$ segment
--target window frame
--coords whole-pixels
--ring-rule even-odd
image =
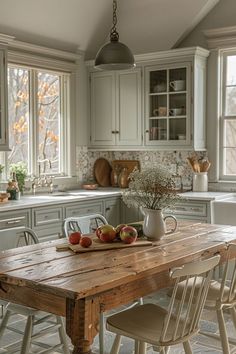
[[[76,142],[80,136],[77,131],[78,126],[77,117],[84,122],[85,120],[79,116],[80,108],[78,104],[77,96],[82,84],[79,80],[80,71],[84,72],[84,52],[79,50],[79,49],[75,52],[64,51],[19,41],[13,37],[0,35],[0,40],[3,36],[4,49],[6,49],[7,59],[7,63],[22,66],[29,66],[37,68],[62,72],[70,74],[70,81],[68,91],[70,91],[67,102],[68,120],[66,125],[64,134],[67,140],[66,145],[67,151],[67,155],[64,162],[67,170],[67,175],[62,177],[56,177],[53,179],[54,185],[60,188],[67,188],[75,185],[77,182],[76,151]],[[6,169],[4,169],[2,183],[2,188],[7,180]],[[26,183],[26,187],[30,188],[30,178]],[[0,153],[4,155],[4,150]],[[84,140],[84,134],[81,139]]]
[[[38,104],[37,97],[37,84],[38,86],[37,72],[45,72],[57,75],[59,76],[60,84],[60,111],[62,119],[60,119],[60,150],[62,150],[62,154],[59,155],[59,164],[61,168],[61,173],[52,174],[56,177],[62,177],[69,176],[68,149],[68,135],[65,133],[68,131],[67,126],[67,122],[69,122],[69,118],[70,114],[69,109],[70,106],[68,101],[70,98],[70,74],[63,71],[54,70],[50,69],[35,67],[23,64],[11,63],[9,62],[7,67],[10,68],[18,67],[27,70],[29,74],[29,93],[30,91],[29,100],[29,135],[33,137],[32,140],[31,148],[29,152],[30,159],[29,176],[39,176],[38,157],[38,127],[36,118],[38,109],[37,108]],[[9,165],[6,152],[4,158],[5,171],[9,171]],[[47,175],[51,175],[50,171]]]
[[[222,181],[229,181],[236,182],[236,175],[232,175],[226,174],[224,169],[225,167],[225,148],[224,144],[225,136],[225,122],[228,120],[236,120],[236,115],[229,115],[231,116],[225,114],[226,110],[225,104],[226,100],[226,93],[227,71],[227,58],[232,55],[236,56],[236,47],[229,49],[224,49],[220,50],[220,78],[219,87],[220,91],[219,108],[219,146],[219,179]]]

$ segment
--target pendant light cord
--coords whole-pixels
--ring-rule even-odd
[[[116,43],[119,39],[119,35],[116,29],[117,19],[116,13],[117,7],[117,1],[115,0],[113,0],[113,25],[110,32],[110,40],[114,42],[115,41]]]

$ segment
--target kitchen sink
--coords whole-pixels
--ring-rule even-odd
[[[212,202],[212,223],[215,224],[232,225],[236,225],[236,194],[221,200],[216,200]]]

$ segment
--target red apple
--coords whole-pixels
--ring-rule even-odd
[[[113,241],[116,237],[116,233],[114,227],[112,225],[106,224],[107,225],[102,225],[100,229],[100,235],[99,237],[102,242],[113,242]]]
[[[120,232],[120,237],[123,242],[128,244],[132,243],[136,241],[138,235],[137,231],[134,227],[130,226],[126,226],[122,228]]]
[[[119,239],[120,241],[120,232],[123,227],[127,226],[127,224],[120,224],[116,226],[115,229],[116,235],[116,239]]]
[[[90,247],[92,244],[92,239],[90,238],[91,237],[83,236],[80,241],[80,245],[85,248]]]
[[[74,232],[70,234],[68,238],[70,243],[73,244],[78,244],[80,241],[81,237],[81,233],[78,231],[76,232]]]
[[[105,225],[101,225],[96,229],[95,233],[96,235],[100,240],[101,228],[103,226]]]

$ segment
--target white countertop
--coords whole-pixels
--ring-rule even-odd
[[[192,191],[188,192],[180,193],[181,196],[187,199],[192,200],[199,200],[208,201],[219,200],[224,199],[231,196],[235,194],[236,193],[224,192],[193,192]]]
[[[101,188],[91,191],[82,189],[78,190],[73,190],[65,192],[60,192],[52,194],[44,194],[28,195],[22,196],[20,200],[16,200],[0,203],[0,211],[9,211],[16,210],[24,208],[37,207],[58,204],[75,202],[80,201],[89,201],[90,199],[108,197],[120,196],[122,193],[122,189],[116,188]],[[231,196],[235,193],[219,192],[187,192],[179,194],[188,200],[195,200],[210,201],[223,199]]]

